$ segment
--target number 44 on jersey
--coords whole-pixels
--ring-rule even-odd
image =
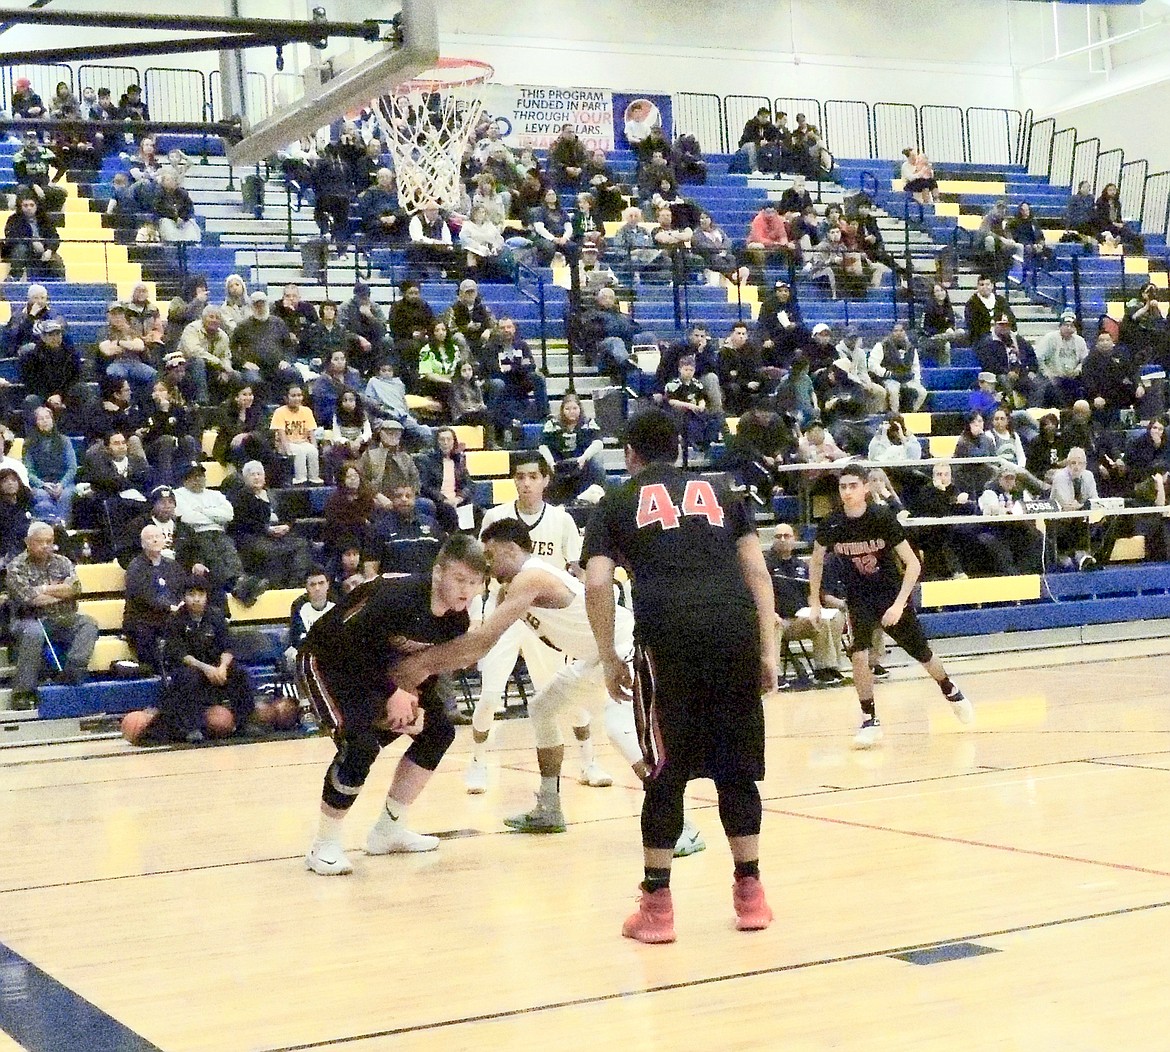
[[[679,528],[681,516],[699,516],[705,518],[711,526],[722,527],[724,523],[724,512],[710,483],[701,479],[692,479],[686,483],[681,508],[674,503],[665,485],[661,483],[650,484],[642,487],[640,491],[636,522],[638,529],[657,524],[664,530]]]

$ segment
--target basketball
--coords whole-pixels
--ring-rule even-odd
[[[125,740],[131,744],[139,744],[145,736],[146,732],[157,716],[157,710],[151,709],[133,711],[126,714],[121,721],[121,731]]]
[[[203,720],[207,733],[210,737],[219,738],[230,736],[235,731],[235,720],[230,710],[222,705],[211,705],[204,711]]]

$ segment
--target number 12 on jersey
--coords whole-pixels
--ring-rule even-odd
[[[640,490],[636,521],[638,529],[657,524],[664,530],[679,528],[681,515],[704,517],[711,526],[722,527],[724,523],[724,512],[710,483],[701,479],[693,479],[686,482],[681,509],[673,501],[666,486],[660,483],[643,486]]]

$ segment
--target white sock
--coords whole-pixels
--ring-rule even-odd
[[[337,817],[327,814],[323,810],[320,815],[318,834],[317,840],[326,842],[340,843],[341,833],[344,821],[344,814]]]
[[[378,820],[378,825],[383,829],[404,829],[406,813],[409,805],[402,803],[388,794],[381,814]]]
[[[594,747],[591,735],[589,738],[582,740],[578,739],[577,743],[580,750],[582,770],[589,767],[594,761]],[[575,733],[580,728],[574,728]]]

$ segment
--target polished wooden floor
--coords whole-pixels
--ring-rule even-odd
[[[639,880],[638,788],[607,745],[600,754],[618,780],[609,790],[566,785],[567,835],[539,838],[507,833],[499,819],[528,805],[535,783],[525,721],[500,724],[488,794],[464,795],[465,731],[414,812],[416,829],[462,831],[429,856],[367,858],[357,850],[387,786],[394,759],[383,756],[347,825],[357,871],[350,878],[318,879],[301,868],[331,743],[321,739],[144,753],[113,743],[0,750],[0,942],[162,1050],[388,1049],[983,1050],[1034,1052],[1170,1048],[1165,1019],[1170,941],[1170,719],[1166,641],[956,661],[951,670],[977,706],[978,728],[960,729],[932,685],[910,671],[878,689],[886,743],[871,754],[849,750],[857,710],[851,689],[770,698],[762,870],[777,921],[763,934],[732,929],[730,865],[708,782],[693,785],[688,807],[708,838],[708,851],[678,862],[673,883],[678,943],[648,948],[618,937]],[[925,966],[893,955],[958,943],[995,951]],[[22,1047],[0,1034],[0,1049]]]

